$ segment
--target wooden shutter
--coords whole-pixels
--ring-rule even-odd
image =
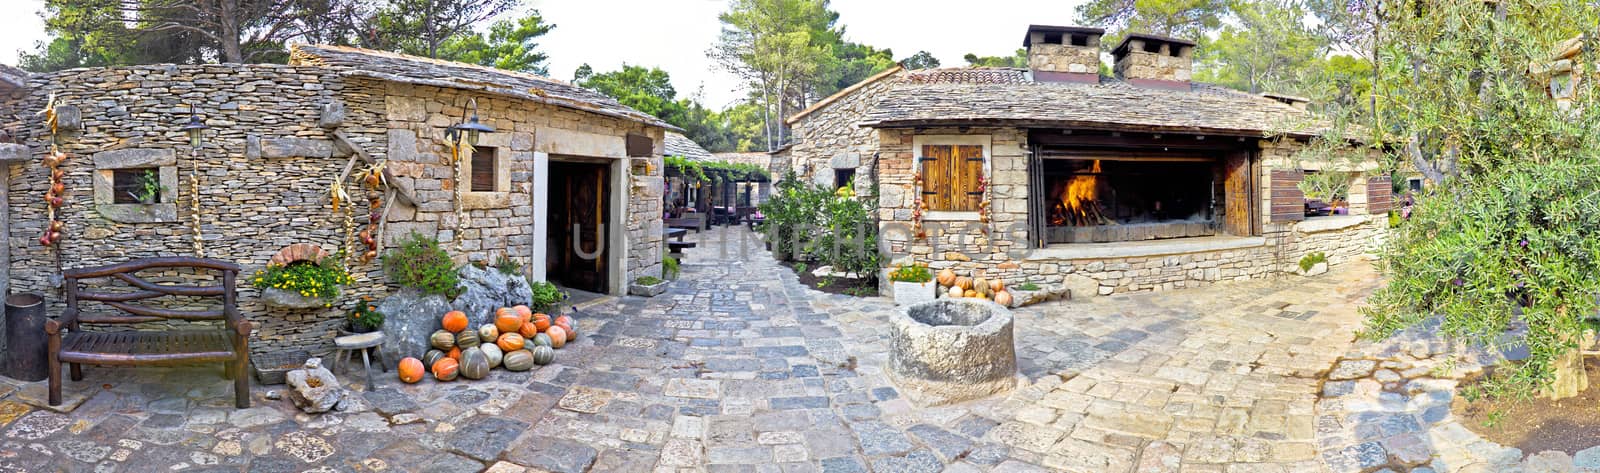
[[[983,160],[982,147],[977,145],[959,145],[953,147],[955,158],[953,163],[955,179],[950,191],[952,195],[952,210],[967,211],[977,211],[982,198],[982,193],[979,182],[983,175]]]
[[[950,190],[953,179],[951,162],[954,156],[953,146],[943,145],[924,145],[921,150],[922,154],[918,159],[921,166],[923,183],[921,192],[928,209],[934,211],[951,210],[951,205],[954,200],[950,196]]]
[[[471,164],[470,188],[471,192],[494,192],[496,183],[496,173],[495,148],[489,147],[476,147],[473,152]]]
[[[1368,208],[1370,214],[1383,214],[1392,209],[1392,201],[1393,189],[1390,175],[1371,176],[1367,182],[1367,190]]]
[[[1304,175],[1303,171],[1297,170],[1273,170],[1271,174],[1271,221],[1279,223],[1301,221],[1305,220],[1305,198],[1298,186]]]

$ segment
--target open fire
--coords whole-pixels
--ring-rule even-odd
[[[1107,218],[1097,198],[1100,181],[1099,176],[1102,172],[1101,160],[1094,160],[1092,166],[1087,173],[1074,174],[1065,181],[1058,181],[1051,195],[1056,196],[1051,215],[1051,226],[1077,226],[1116,225],[1116,221]]]
[[[1046,179],[1049,237],[1050,243],[1131,241],[1215,235],[1216,231],[1213,219],[1216,192],[1212,161],[1149,161],[1118,159],[1047,159]]]

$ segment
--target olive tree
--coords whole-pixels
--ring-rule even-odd
[[[1370,299],[1364,336],[1380,338],[1438,316],[1442,333],[1455,340],[1500,347],[1510,339],[1503,334],[1514,324],[1526,324],[1527,332],[1512,343],[1526,343],[1529,357],[1500,371],[1489,385],[1502,393],[1538,393],[1557,398],[1573,395],[1585,385],[1579,348],[1600,292],[1600,110],[1596,87],[1596,9],[1590,0],[1513,1],[1447,0],[1381,3],[1382,37],[1376,42],[1382,79],[1376,84],[1377,108],[1369,126],[1385,139],[1400,169],[1415,169],[1434,183],[1407,221],[1392,233],[1379,263],[1388,281]],[[1577,104],[1565,110],[1549,97],[1549,70],[1557,44],[1589,31],[1576,88]]]

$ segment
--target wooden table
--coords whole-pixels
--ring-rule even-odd
[[[684,236],[688,233],[688,229],[678,228],[669,228],[664,231],[665,238],[674,239],[678,241],[682,241]]]

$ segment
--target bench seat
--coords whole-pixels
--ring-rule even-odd
[[[63,335],[59,361],[100,365],[149,365],[167,362],[175,364],[221,362],[235,361],[237,355],[229,333],[224,330],[187,330],[166,332],[134,331],[102,332],[73,332]]]

